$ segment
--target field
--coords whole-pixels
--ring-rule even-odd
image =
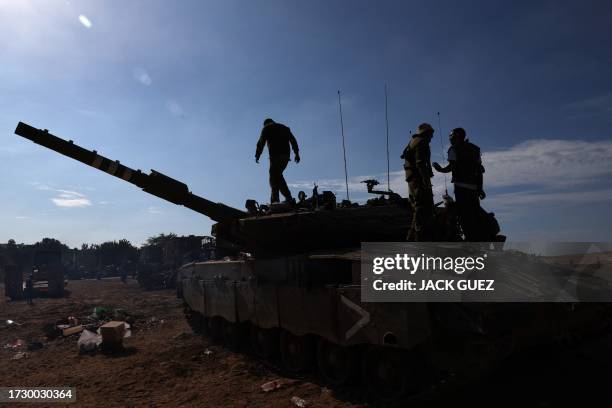
[[[315,374],[301,378],[285,375],[276,365],[260,361],[245,352],[233,352],[209,343],[206,338],[192,334],[184,319],[181,304],[172,291],[142,291],[132,279],[126,285],[115,279],[70,281],[68,297],[61,299],[35,299],[32,306],[19,302],[0,302],[0,386],[71,386],[77,389],[77,406],[118,407],[180,406],[209,407],[226,406],[239,407],[293,407],[292,396],[306,400],[310,407],[327,406],[343,407],[367,405],[368,400],[362,386],[352,386],[334,390],[319,382]],[[592,398],[607,391],[606,383],[609,375],[599,375],[612,369],[612,343],[610,335],[606,333],[570,346],[546,345],[516,354],[486,378],[450,396],[437,396],[441,401],[485,406],[494,401],[499,406],[549,406],[572,399]],[[134,319],[132,336],[125,339],[125,351],[117,353],[78,354],[77,335],[46,340],[43,326],[72,316],[79,317],[90,315],[96,306],[125,309]],[[261,385],[273,380],[280,380],[285,384],[279,389],[269,392],[262,391]],[[27,344],[38,341],[43,344],[43,349],[28,351]],[[5,346],[19,339],[23,340],[24,346],[13,348]],[[24,359],[12,360],[20,352],[26,352]],[[6,319],[14,320],[17,324],[6,325]]]
[[[125,286],[120,280],[98,280],[69,281],[70,296],[63,299],[35,299],[33,307],[21,302],[0,302],[0,386],[76,386],[78,406],[116,407],[185,406],[283,406],[294,406],[290,401],[293,395],[307,400],[311,406],[349,406],[353,404],[337,399],[332,391],[311,381],[285,377],[273,366],[266,365],[242,353],[232,353],[219,346],[209,344],[203,337],[193,335],[184,318],[181,304],[172,291],[143,292],[132,279]],[[85,316],[91,314],[95,306],[124,309],[135,317],[132,336],[125,339],[125,351],[117,354],[79,354],[77,343],[79,335],[51,340],[44,340],[43,326],[71,316]],[[41,350],[27,351],[25,346],[16,349],[4,348],[5,344],[20,338],[27,343],[39,341],[45,345]],[[277,379],[293,382],[267,394],[261,390],[261,384]],[[27,359],[10,360],[17,352],[27,352]],[[22,325],[2,326],[8,318]]]

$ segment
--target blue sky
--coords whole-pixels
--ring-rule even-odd
[[[364,199],[362,179],[369,175],[385,180],[384,84],[388,82],[392,188],[406,195],[399,156],[412,129],[425,120],[438,127],[436,112],[441,112],[441,128],[432,144],[434,160],[440,160],[440,133],[445,141],[451,127],[462,126],[483,151],[487,197],[482,206],[497,214],[505,233],[517,240],[610,241],[612,185],[612,76],[612,5],[605,1],[463,1],[308,1],[62,1],[0,0],[0,243],[14,237],[18,242],[34,242],[45,236],[57,237],[72,246],[124,237],[137,244],[160,232],[206,234],[212,224],[207,218],[149,196],[134,187],[12,135],[18,120],[40,127],[135,168],[155,169],[186,182],[195,193],[241,208],[248,197],[265,202],[269,196],[266,163],[254,164],[254,151],[263,118],[271,117],[291,127],[301,146],[302,163],[290,165],[285,174],[295,194],[301,186],[309,191],[314,181],[343,195],[343,166],[336,90],[342,90],[351,198]],[[435,176],[436,192],[443,191],[444,176]]]

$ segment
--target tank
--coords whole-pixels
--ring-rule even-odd
[[[191,193],[186,184],[153,170],[148,174],[128,167],[42,130],[20,122],[15,133],[34,142],[135,185],[144,191],[207,216],[216,222],[212,228],[219,259],[185,264],[178,270],[177,295],[183,300],[187,319],[195,331],[204,333],[232,348],[248,347],[261,359],[278,359],[286,370],[296,373],[317,367],[322,378],[334,387],[360,380],[380,400],[417,399],[440,393],[480,374],[506,356],[521,342],[528,343],[535,337],[554,336],[567,329],[574,320],[582,317],[581,310],[561,304],[540,305],[501,303],[494,304],[418,303],[371,303],[361,301],[360,246],[362,242],[404,241],[412,219],[409,200],[391,191],[376,191],[376,180],[364,180],[364,187],[375,196],[364,204],[337,201],[333,193],[314,189],[310,197],[301,191],[296,205],[261,205],[253,200],[247,200],[244,211]],[[435,239],[441,241],[461,240],[451,199],[436,205]],[[489,215],[488,241],[505,241],[493,216]]]

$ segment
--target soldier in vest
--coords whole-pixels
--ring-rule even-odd
[[[448,163],[447,167],[442,167],[437,163],[433,163],[433,167],[439,172],[446,173],[452,172],[452,182],[454,186],[455,198],[458,211],[459,222],[465,236],[466,241],[479,241],[481,234],[479,234],[478,217],[480,206],[480,201],[486,196],[483,190],[483,179],[484,167],[482,166],[480,149],[466,138],[466,131],[462,128],[455,128],[449,135],[451,146],[448,151]]]
[[[431,167],[431,161],[430,142],[435,131],[429,123],[422,123],[417,129],[411,140],[401,156],[405,161],[404,165],[406,180],[408,184],[409,188],[410,199],[413,207],[413,216],[411,229],[408,235],[407,239],[417,241],[431,241],[433,238],[433,214],[434,210],[433,195],[431,180],[433,173]]]

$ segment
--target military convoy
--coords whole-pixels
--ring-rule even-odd
[[[364,204],[338,202],[332,192],[314,190],[309,198],[302,191],[295,206],[281,204],[263,205],[248,199],[244,211],[197,196],[183,183],[153,170],[148,174],[131,168],[41,130],[19,122],[15,133],[41,145],[133,184],[149,193],[207,216],[216,222],[211,229],[216,241],[217,260],[191,262],[181,267],[177,279],[177,293],[184,301],[187,319],[195,330],[202,331],[232,347],[239,347],[247,340],[255,354],[266,359],[278,357],[288,372],[301,372],[317,366],[322,377],[332,385],[345,384],[359,377],[381,400],[394,400],[406,395],[421,396],[484,370],[519,344],[534,340],[532,333],[556,335],[564,331],[577,314],[576,309],[564,305],[420,303],[363,303],[360,294],[360,243],[365,242],[403,241],[411,223],[410,201],[390,191],[374,191],[375,181],[366,180],[367,189],[375,196]],[[451,201],[436,206],[436,241],[454,241],[461,239]],[[491,229],[490,241],[504,241],[498,230]]]

